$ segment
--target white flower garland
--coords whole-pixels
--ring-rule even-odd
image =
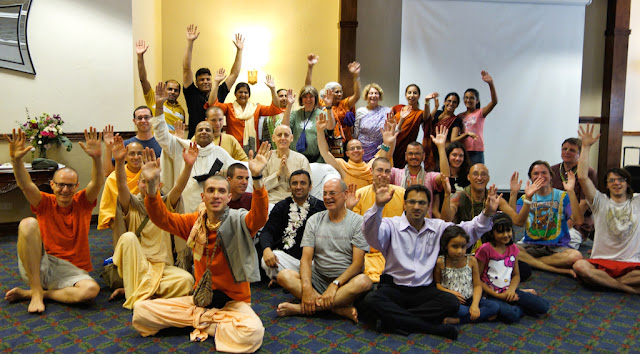
[[[290,206],[289,219],[288,225],[285,230],[283,240],[282,238],[284,251],[294,246],[296,242],[295,238],[298,230],[303,224],[307,218],[310,206],[308,199],[302,206],[302,208],[298,207],[297,203],[293,201]]]

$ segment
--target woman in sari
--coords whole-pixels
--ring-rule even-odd
[[[364,152],[363,161],[367,162],[374,158],[380,147],[383,142],[382,135],[382,130],[386,120],[393,120],[393,114],[389,107],[379,105],[379,102],[383,100],[383,90],[377,83],[372,83],[365,86],[362,96],[366,98],[368,106],[359,108],[356,112],[356,120],[354,126],[354,130],[353,137],[361,142]]]

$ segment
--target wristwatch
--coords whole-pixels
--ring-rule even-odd
[[[335,279],[332,283],[339,287],[340,287],[340,281],[337,279]]]

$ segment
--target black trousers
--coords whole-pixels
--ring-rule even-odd
[[[455,317],[459,308],[459,300],[452,294],[438,290],[434,282],[428,286],[412,287],[396,285],[391,277],[383,274],[377,289],[368,293],[364,300],[364,304],[368,310],[374,313],[381,322],[383,331],[406,333],[430,333],[439,334],[437,329],[445,317]]]

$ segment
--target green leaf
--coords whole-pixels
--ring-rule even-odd
[[[61,144],[65,146],[67,151],[71,151],[73,146],[71,141],[65,136],[59,136],[59,141],[60,139]]]

